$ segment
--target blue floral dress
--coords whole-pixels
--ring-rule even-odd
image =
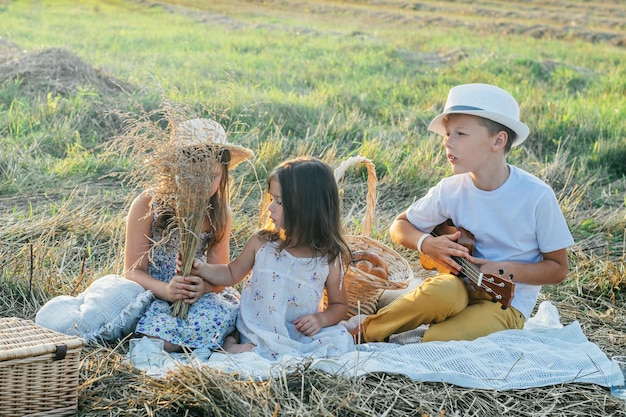
[[[252,343],[256,345],[253,351],[268,359],[276,359],[282,355],[316,357],[327,357],[338,356],[355,349],[352,337],[344,326],[339,324],[322,328],[319,333],[311,337],[307,336],[295,329],[294,321],[304,315],[320,311],[324,288],[329,272],[329,266],[326,258],[299,258],[292,255],[286,250],[279,251],[276,242],[268,242],[257,252],[251,276],[244,284],[241,295],[241,306],[237,324],[242,343]]]
[[[171,310],[171,303],[156,298],[139,320],[135,332],[165,340],[176,345],[194,348],[217,349],[223,344],[224,338],[235,330],[236,321],[239,304],[239,294],[237,290],[231,287],[227,287],[220,294],[212,293],[204,294],[198,301],[190,305],[186,319],[181,319],[173,316]],[[180,246],[178,237],[175,233],[167,242],[153,246],[148,271],[151,276],[163,282],[169,282],[174,275],[176,264],[176,256]],[[204,260],[203,245],[207,238],[208,233],[204,233],[201,237],[196,257]],[[155,228],[153,222],[152,233],[152,240],[158,243],[161,239],[161,235],[159,230]]]

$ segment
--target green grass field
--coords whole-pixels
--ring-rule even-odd
[[[0,316],[30,318],[52,296],[78,293],[97,277],[121,271],[125,211],[136,190],[123,176],[132,170],[131,161],[108,147],[122,132],[124,118],[158,109],[164,99],[179,103],[196,115],[216,118],[228,129],[230,140],[255,149],[257,159],[234,170],[232,201],[234,212],[232,254],[236,254],[255,227],[260,189],[269,170],[287,157],[304,154],[316,155],[334,166],[351,156],[360,154],[374,161],[379,182],[373,236],[390,246],[387,229],[394,217],[450,171],[439,138],[427,131],[428,122],[441,111],[449,88],[460,83],[487,82],[509,90],[520,102],[522,119],[531,129],[531,138],[509,155],[508,161],[534,174],[553,186],[576,242],[570,253],[571,273],[563,284],[543,288],[542,297],[557,304],[564,323],[579,319],[589,339],[611,356],[626,351],[624,291],[626,284],[626,10],[625,2],[549,1],[431,1],[233,0],[156,2],[111,0],[56,1],[0,0],[0,210],[4,221],[0,224]],[[159,403],[157,382],[150,382],[134,403],[116,380],[133,387],[143,384],[143,378],[121,364],[119,345],[85,349],[88,359],[81,368],[80,415],[181,415],[180,409],[191,408],[189,415],[220,415],[181,387],[169,387],[173,399]],[[390,377],[382,385],[390,388],[414,384],[423,415],[482,415],[478,403],[521,401],[521,409],[506,415],[572,415],[558,411],[568,400],[559,395],[570,388],[583,405],[579,415],[626,415],[618,403],[602,388],[581,386],[555,387],[549,401],[532,404],[542,390],[498,394],[445,387],[419,383]],[[365,206],[365,169],[350,170],[343,185],[346,222],[352,233],[359,234]],[[277,404],[292,403],[292,388],[251,385],[242,398],[270,393],[278,399],[259,408],[258,415],[273,415]],[[335,415],[382,415],[385,403],[370,412],[332,410]],[[221,402],[235,414],[246,407],[222,393]],[[414,253],[396,247],[418,272],[420,265]],[[373,381],[347,381],[358,392]],[[303,416],[320,404],[299,404]],[[215,384],[236,385],[236,381],[215,377]],[[328,384],[325,375],[306,375]],[[398,409],[386,415],[404,415]]]

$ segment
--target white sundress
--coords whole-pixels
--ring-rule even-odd
[[[353,339],[345,327],[339,324],[323,328],[314,337],[309,337],[296,330],[293,322],[301,316],[318,312],[329,270],[327,258],[299,258],[292,255],[287,250],[279,251],[277,242],[268,242],[257,252],[252,273],[242,288],[240,310],[237,321],[237,328],[241,336],[241,343],[255,343],[254,352],[268,359],[276,359],[282,355],[316,357],[328,357],[337,356],[355,349]]]

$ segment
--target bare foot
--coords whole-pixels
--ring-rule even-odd
[[[181,352],[182,350],[181,346],[170,343],[172,342],[164,341],[164,350],[169,353],[174,353]]]
[[[358,344],[365,343],[364,336],[362,331],[362,327],[359,323],[355,329],[349,330],[349,332],[352,336],[355,344]]]
[[[364,333],[363,328],[363,323],[368,316],[364,314],[360,314],[352,317],[349,320],[341,322],[348,331],[353,338],[355,344],[365,343]]]
[[[234,353],[251,352],[256,345],[249,343],[242,344],[238,343],[237,337],[231,336],[227,336],[224,341],[222,348],[225,351],[229,353]]]
[[[182,350],[181,346],[173,344],[173,343],[163,340],[164,344],[163,349],[165,352],[172,353],[178,352],[182,351]],[[156,337],[150,336],[143,334],[138,334],[139,337],[146,337],[150,339],[156,340],[160,340],[162,339]]]

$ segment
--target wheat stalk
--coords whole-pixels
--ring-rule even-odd
[[[173,167],[172,173],[175,173],[173,180],[169,187],[170,193],[176,202],[174,219],[180,239],[181,275],[186,276],[190,273],[199,243],[203,225],[210,205],[211,191],[211,186],[218,173],[219,163],[214,158],[208,157],[202,149],[195,152],[181,152]],[[176,317],[183,319],[187,317],[189,305],[182,300],[177,300],[172,305],[172,314]]]

